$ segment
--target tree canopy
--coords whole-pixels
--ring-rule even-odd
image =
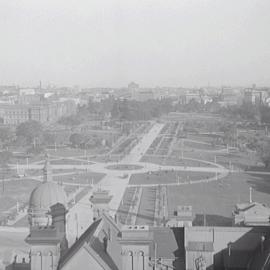
[[[42,125],[37,121],[32,120],[19,124],[21,125],[17,126],[16,132],[16,136],[25,138],[28,143],[33,143],[35,139],[40,139],[42,135],[43,131]]]

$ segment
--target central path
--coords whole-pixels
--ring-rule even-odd
[[[128,184],[131,173],[125,175],[120,171],[117,172],[111,171],[106,173],[108,174],[100,181],[99,185],[103,188],[109,190],[113,197],[110,203],[111,214],[115,214],[119,206],[126,188]],[[163,124],[155,124],[148,133],[144,135],[140,141],[130,152],[127,156],[119,162],[123,164],[129,163],[130,164],[138,162],[153,142],[163,127]]]
[[[131,150],[129,154],[120,161],[122,163],[131,164],[139,162],[142,157],[146,153],[148,149],[151,145],[162,129],[164,125],[165,124],[157,123],[156,123],[147,134],[143,136],[137,145]]]
[[[91,210],[91,204],[89,199],[93,191],[100,187],[110,191],[110,193],[113,197],[109,205],[111,211],[110,215],[114,216],[121,202],[125,190],[128,185],[131,174],[123,175],[123,172],[119,171],[108,170],[106,171],[107,175],[88,193],[70,209],[67,220],[67,227],[69,238],[70,243],[74,242],[76,237],[78,237],[89,227],[93,220],[93,213]],[[127,156],[119,162],[123,164],[130,163],[137,163],[146,152],[157,136],[160,132],[164,125],[165,124],[155,123],[148,133],[143,136],[139,142],[130,152]]]

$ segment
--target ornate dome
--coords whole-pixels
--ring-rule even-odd
[[[60,203],[67,207],[67,197],[65,192],[62,187],[58,184],[53,182],[44,182],[41,184],[32,191],[29,202],[29,208],[33,211],[37,210],[41,210],[43,211],[47,210],[49,211],[51,206],[57,203]]]
[[[62,186],[52,181],[51,168],[49,161],[47,157],[43,171],[43,182],[33,190],[30,196],[29,205],[29,213],[31,219],[36,219],[37,223],[41,222],[42,218],[47,218],[47,214],[50,210],[50,207],[56,204],[56,203],[60,203],[67,207],[67,197],[65,192]]]

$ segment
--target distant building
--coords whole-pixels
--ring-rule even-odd
[[[0,104],[0,117],[3,118],[3,123],[9,125],[17,125],[26,121],[33,120],[40,121],[38,122],[44,123],[48,122],[53,122],[57,120],[61,117],[70,115],[76,112],[76,104],[72,101],[66,101],[62,102],[58,102],[26,104]]]
[[[131,90],[135,90],[139,89],[139,84],[135,83],[136,82],[132,82],[128,84],[128,89]]]
[[[92,202],[93,212],[93,219],[95,220],[101,218],[104,213],[109,214],[109,207],[108,207],[110,200],[111,202],[112,197],[113,196],[109,195],[109,191],[105,190],[98,189],[97,191],[93,192],[93,194],[90,199],[91,204]]]
[[[35,104],[45,101],[45,99],[43,95],[29,94],[26,94],[18,96],[18,102],[17,100],[18,104],[24,105],[22,104]]]
[[[233,217],[234,225],[241,226],[270,226],[270,208],[262,204],[255,202],[250,202],[252,203],[247,203],[237,204],[234,211],[233,212]]]
[[[192,211],[192,206],[179,206],[178,205],[177,210],[174,211],[173,216],[167,223],[166,226],[173,227],[179,227],[192,226],[192,224],[194,217]]]
[[[245,104],[260,105],[265,103],[268,97],[268,93],[266,90],[262,90],[253,88],[248,88],[244,90],[244,92],[243,103]]]
[[[128,86],[128,90],[131,94],[130,100],[131,99],[142,102],[145,101],[156,98],[155,97],[154,92],[153,93],[152,89],[140,89],[139,85],[133,82],[131,82]]]
[[[33,88],[20,88],[19,91],[19,95],[22,95],[20,96],[25,95],[35,95],[36,94],[36,90]]]
[[[234,89],[230,87],[222,87],[220,95],[220,99],[218,103],[223,107],[226,107],[236,105],[241,105],[243,102],[243,97],[241,94],[241,93],[240,89]]]
[[[191,101],[195,101],[199,103],[203,103],[203,98],[202,100],[203,94],[200,89],[187,89],[189,90],[185,90],[183,94],[182,92],[180,96],[179,94],[179,103],[185,105],[185,104],[189,104]]]
[[[145,101],[150,100],[155,98],[154,93],[152,90],[137,90],[139,91],[134,91],[132,94],[132,99],[138,101],[142,102]]]

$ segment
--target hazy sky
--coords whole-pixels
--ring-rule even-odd
[[[270,85],[270,0],[137,0],[0,0],[0,84],[13,83],[27,85],[37,85],[40,79],[45,84],[93,86],[125,86],[132,80],[143,86],[188,86],[215,85],[249,85],[253,83],[260,85]]]

